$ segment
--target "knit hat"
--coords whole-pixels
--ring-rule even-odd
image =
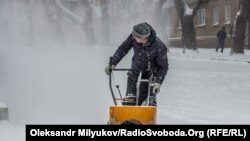
[[[151,32],[150,27],[146,24],[148,23],[143,22],[145,23],[140,23],[134,26],[132,30],[132,34],[134,37],[142,39],[147,38],[150,36]]]

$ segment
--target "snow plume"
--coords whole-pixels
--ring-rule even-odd
[[[0,1],[1,8],[0,21],[1,36],[0,40],[2,45],[20,47],[52,48],[72,48],[72,46],[83,45],[90,45],[94,43],[105,44],[112,44],[117,45],[123,41],[131,32],[133,25],[145,21],[152,25],[156,26],[163,23],[165,28],[168,23],[166,22],[167,12],[165,9],[171,5],[172,1],[166,1],[164,7],[162,4],[160,9],[151,6],[158,1],[146,0],[125,0],[127,1],[121,0],[82,0],[67,1],[61,0],[9,0],[9,1]],[[161,13],[159,18],[162,19],[160,23],[155,24],[155,14],[157,10]],[[156,29],[159,33],[166,30],[161,29]]]
[[[93,46],[87,50],[83,48],[69,49],[60,50],[56,49],[41,49],[19,48],[10,48],[6,47],[0,48],[0,56],[5,59],[1,65],[0,79],[1,85],[1,89],[5,92],[0,94],[0,99],[2,96],[6,98],[1,100],[8,105],[9,111],[9,119],[11,123],[20,124],[37,123],[60,124],[102,124],[107,122],[108,118],[108,111],[109,105],[112,105],[111,96],[108,87],[108,78],[104,72],[104,68],[108,63],[109,53],[103,46],[95,47]]]

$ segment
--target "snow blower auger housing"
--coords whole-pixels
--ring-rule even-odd
[[[149,106],[153,104],[151,104],[150,96],[151,90],[151,86],[153,82],[153,72],[151,75],[149,79],[141,79],[142,74],[140,73],[137,81],[136,88],[136,96],[131,95],[127,95],[127,96],[123,98],[118,85],[116,87],[118,90],[119,94],[119,98],[116,97],[113,90],[112,83],[112,72],[115,71],[130,71],[130,69],[112,69],[112,57],[110,57],[109,64],[110,72],[111,72],[109,76],[109,85],[112,97],[114,102],[114,106],[110,106],[109,111],[109,119],[108,124],[111,125],[153,125],[157,123],[157,111],[156,106]],[[143,81],[143,83],[148,83],[147,98],[144,102],[144,106],[138,105],[139,101],[139,91],[140,85]],[[120,101],[120,105],[117,104],[117,101]]]

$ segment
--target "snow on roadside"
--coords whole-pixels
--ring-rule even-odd
[[[238,54],[230,55],[230,48],[225,48],[223,53],[217,52],[216,53],[215,49],[207,48],[199,48],[197,53],[191,50],[186,50],[186,52],[185,54],[181,53],[182,51],[182,49],[180,48],[170,48],[170,53],[169,53],[173,58],[180,57],[188,58],[193,59],[209,60],[233,62],[241,62],[250,63],[250,50],[245,50],[245,54]]]

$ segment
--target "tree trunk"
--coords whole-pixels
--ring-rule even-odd
[[[82,22],[82,28],[86,36],[87,40],[88,43],[92,43],[96,42],[96,38],[94,30],[93,12],[92,11],[90,4],[88,0],[80,0],[79,3],[79,5],[83,7],[85,13],[82,14],[86,15],[86,19],[85,20],[83,24]]]
[[[110,19],[111,19],[109,14],[108,11],[108,2],[106,1],[100,0],[101,4],[101,11],[102,15],[101,19],[102,23],[101,31],[102,29],[101,36],[101,43],[106,45],[110,44],[109,43],[110,30],[109,27],[110,27],[109,24]]]
[[[27,30],[24,32],[26,32],[26,36],[24,37],[25,41],[24,39],[25,45],[26,45],[30,47],[34,47],[36,45],[35,42],[35,38],[34,27],[32,23],[33,23],[33,19],[32,14],[34,12],[33,10],[35,9],[34,5],[35,1],[31,0],[26,0],[24,1],[26,6],[25,9],[26,11],[27,9],[27,18],[25,22],[26,22]]]
[[[250,3],[249,0],[241,0],[240,7],[240,8],[237,14],[235,19],[235,23],[233,33],[233,46],[231,52],[231,54],[244,54],[245,38],[245,34],[247,21]]]
[[[245,43],[244,42],[245,38],[246,22],[246,18],[244,18],[244,15],[240,14],[236,17],[235,26],[235,27],[233,35],[233,44],[232,53],[235,54],[235,53],[238,54],[238,53],[243,54],[244,52],[244,47]]]
[[[250,50],[250,15],[249,13],[248,20],[248,42],[247,49]]]
[[[203,1],[201,0],[197,0],[193,8],[194,9],[189,9],[187,3],[182,0],[175,0],[173,1],[177,10],[177,12],[180,18],[182,30],[182,35],[181,39],[182,47],[184,48],[183,53],[185,53],[185,50],[186,48],[189,49],[197,50],[196,43],[196,35],[194,25],[194,17],[196,14]],[[189,12],[189,10],[192,10],[192,12]]]
[[[193,16],[191,15],[185,15],[183,18],[181,25],[182,29],[182,46],[185,48],[190,49],[197,50],[196,43],[196,35],[195,31],[194,26]]]

